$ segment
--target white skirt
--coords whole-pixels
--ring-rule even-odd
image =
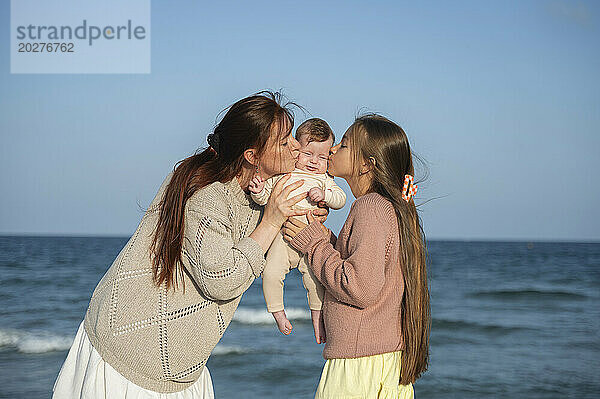
[[[53,399],[70,399],[75,398],[90,399],[148,399],[152,398],[171,399],[215,399],[211,377],[206,365],[199,378],[195,383],[184,390],[172,393],[160,393],[145,389],[129,381],[104,360],[92,345],[84,329],[82,320],[73,343],[59,373],[53,388]]]

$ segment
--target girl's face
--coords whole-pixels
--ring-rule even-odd
[[[332,153],[329,157],[329,162],[328,171],[330,175],[347,179],[353,177],[353,171],[352,166],[353,162],[352,155],[352,150],[350,147],[350,140],[348,139],[349,129],[347,129],[339,144],[332,147],[331,150]]]
[[[267,144],[267,148],[260,160],[259,165],[259,174],[264,180],[275,175],[286,173],[293,171],[299,155],[300,143],[292,136],[291,129],[288,135],[277,140],[276,134],[271,135]],[[277,130],[277,125],[273,127]]]

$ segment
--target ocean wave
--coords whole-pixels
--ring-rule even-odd
[[[0,348],[15,348],[19,353],[33,354],[57,351],[61,351],[69,349],[75,336],[67,336],[54,334],[47,332],[29,332],[12,329],[0,329]]]
[[[448,331],[442,332],[439,330],[432,330],[430,340],[430,345],[434,346],[439,347],[447,345],[476,345],[481,343],[481,340],[475,339],[471,336],[467,336],[466,334],[454,334]]]
[[[521,289],[523,290],[499,290],[479,291],[467,294],[472,297],[487,298],[497,299],[534,300],[547,299],[551,300],[562,299],[580,300],[588,298],[585,295],[572,292],[556,290]]]
[[[234,355],[244,354],[251,353],[249,349],[238,346],[232,345],[218,345],[213,349],[212,354],[213,356]]]
[[[0,329],[0,350],[5,349],[13,349],[20,353],[29,354],[37,354],[58,351],[65,351],[71,348],[74,337],[68,336],[63,336],[46,332],[27,332],[14,329]],[[234,345],[222,345],[218,344],[212,351],[212,356],[235,355],[250,353],[250,349]]]
[[[264,324],[274,324],[275,322],[273,316],[263,308],[255,308],[239,307],[234,314],[233,321],[243,324],[259,325]],[[286,308],[285,312],[289,320],[304,321],[312,319],[308,309],[291,307],[293,308]]]
[[[495,334],[502,335],[522,331],[531,331],[532,329],[527,327],[513,326],[507,326],[495,324],[484,324],[460,320],[435,319],[435,317],[432,321],[432,330],[446,330],[454,332],[458,331],[469,332],[477,332],[487,334]]]

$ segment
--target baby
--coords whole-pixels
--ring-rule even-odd
[[[300,180],[304,180],[304,184],[289,193],[288,198],[307,191],[307,196],[295,205],[295,209],[317,209],[317,202],[324,201],[330,209],[341,209],[346,201],[346,194],[327,173],[329,153],[335,139],[332,130],[324,120],[314,117],[304,122],[297,128],[295,137],[301,146],[300,153],[293,172],[286,183],[286,186]],[[280,231],[268,250],[266,256],[266,264],[262,275],[263,283],[263,292],[268,312],[272,313],[280,331],[287,335],[291,333],[292,325],[287,318],[284,310],[283,295],[284,280],[287,273],[296,266],[302,275],[303,284],[306,290],[316,341],[321,344],[324,340],[324,331],[320,320],[323,295],[323,287],[308,268],[308,257],[290,246],[284,239]],[[284,175],[280,174],[264,181],[256,175],[249,186],[252,198],[258,205],[265,205],[275,184]],[[308,224],[307,216],[302,215],[294,217]]]

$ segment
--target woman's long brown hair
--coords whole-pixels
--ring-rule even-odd
[[[227,112],[214,129],[212,138],[218,136],[212,143],[219,148],[205,147],[198,150],[191,156],[180,161],[175,165],[173,174],[161,200],[161,208],[151,247],[153,255],[153,281],[158,286],[166,282],[166,289],[177,287],[179,278],[183,281],[183,269],[181,254],[184,237],[184,219],[186,202],[196,191],[215,181],[227,182],[234,178],[241,172],[245,159],[243,154],[249,148],[254,148],[256,157],[260,159],[267,147],[270,135],[275,134],[277,139],[269,142],[279,143],[279,140],[291,133],[294,121],[294,116],[289,106],[299,106],[291,101],[281,105],[282,93],[265,90],[240,100],[226,108]]]
[[[427,256],[425,236],[413,197],[408,202],[401,197],[405,173],[414,176],[412,154],[406,134],[400,126],[384,117],[376,114],[367,114],[357,118],[350,128],[348,134],[354,158],[353,166],[358,170],[359,162],[369,162],[369,157],[374,157],[373,179],[369,192],[376,192],[390,201],[394,206],[398,222],[400,243],[400,265],[405,281],[404,295],[401,305],[401,325],[405,348],[402,354],[400,384],[405,385],[415,382],[428,367],[429,349],[429,339],[431,324],[430,300],[427,276]]]

